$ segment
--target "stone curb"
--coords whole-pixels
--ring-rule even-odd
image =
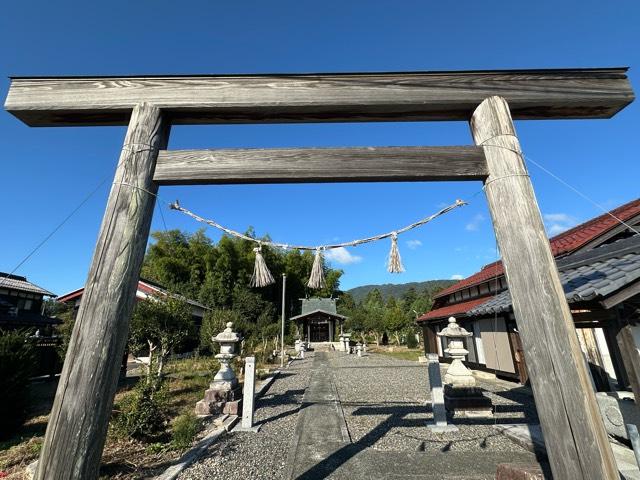
[[[155,477],[155,480],[175,480],[180,473],[205,454],[206,450],[216,441],[225,434],[231,430],[238,420],[238,416],[229,416],[220,427],[214,429],[208,433],[191,449],[184,454],[180,458],[176,464],[169,467],[161,474]]]
[[[264,380],[261,384],[256,390],[254,398],[257,399],[264,395],[275,380],[280,374],[280,370],[274,370],[273,375]]]

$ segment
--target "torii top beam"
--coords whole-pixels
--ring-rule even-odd
[[[556,119],[609,118],[634,100],[634,95],[626,73],[627,67],[615,68],[518,70],[437,72],[231,75],[92,77],[13,77],[5,104],[5,109],[30,126],[126,125],[135,103],[148,102],[162,109],[174,124],[399,121],[469,120],[474,109],[487,97],[499,95],[508,101],[514,119]]]

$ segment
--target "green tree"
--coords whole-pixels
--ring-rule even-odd
[[[404,330],[411,325],[407,315],[396,301],[394,297],[390,297],[384,309],[384,322],[385,330],[393,334],[397,345],[400,345],[401,341],[400,334]]]
[[[235,310],[214,309],[205,313],[200,331],[200,349],[212,353],[217,352],[218,344],[212,339],[225,329],[228,322],[232,322],[236,326],[240,324],[240,316]]]
[[[151,377],[152,367],[156,364],[156,377],[162,377],[166,358],[183,341],[194,334],[195,327],[190,306],[184,299],[173,296],[155,296],[138,302],[134,310],[130,326],[129,343],[130,350],[136,355],[146,350],[149,356],[149,361],[147,365],[147,374]]]
[[[370,335],[374,336],[376,344],[379,346],[383,334],[385,330],[384,311],[385,309],[381,292],[377,289],[372,289],[366,296],[361,305],[361,309],[363,314],[363,322],[364,330]]]

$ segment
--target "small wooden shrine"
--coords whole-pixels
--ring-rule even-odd
[[[290,318],[296,323],[300,337],[305,341],[314,343],[323,342],[332,342],[336,331],[339,331],[342,324],[347,317],[337,314],[336,299],[328,298],[313,298],[309,299],[301,299],[302,305],[302,314]]]

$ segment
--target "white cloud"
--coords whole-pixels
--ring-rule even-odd
[[[463,275],[459,274],[455,274],[451,276],[451,280],[461,280],[465,277]]]
[[[476,214],[470,222],[465,227],[467,231],[476,231],[478,230],[480,225],[485,219],[485,217],[481,214]]]
[[[573,217],[567,214],[563,213],[550,213],[543,215],[545,226],[549,235],[553,236],[563,232],[571,228],[577,224],[577,220]]]
[[[343,247],[339,247],[334,249],[328,250],[324,253],[325,258],[336,263],[341,264],[351,264],[360,262],[362,259],[362,257],[357,255],[352,255],[347,249]]]
[[[413,240],[408,240],[406,243],[409,248],[413,250],[423,245],[421,241],[417,239]]]

